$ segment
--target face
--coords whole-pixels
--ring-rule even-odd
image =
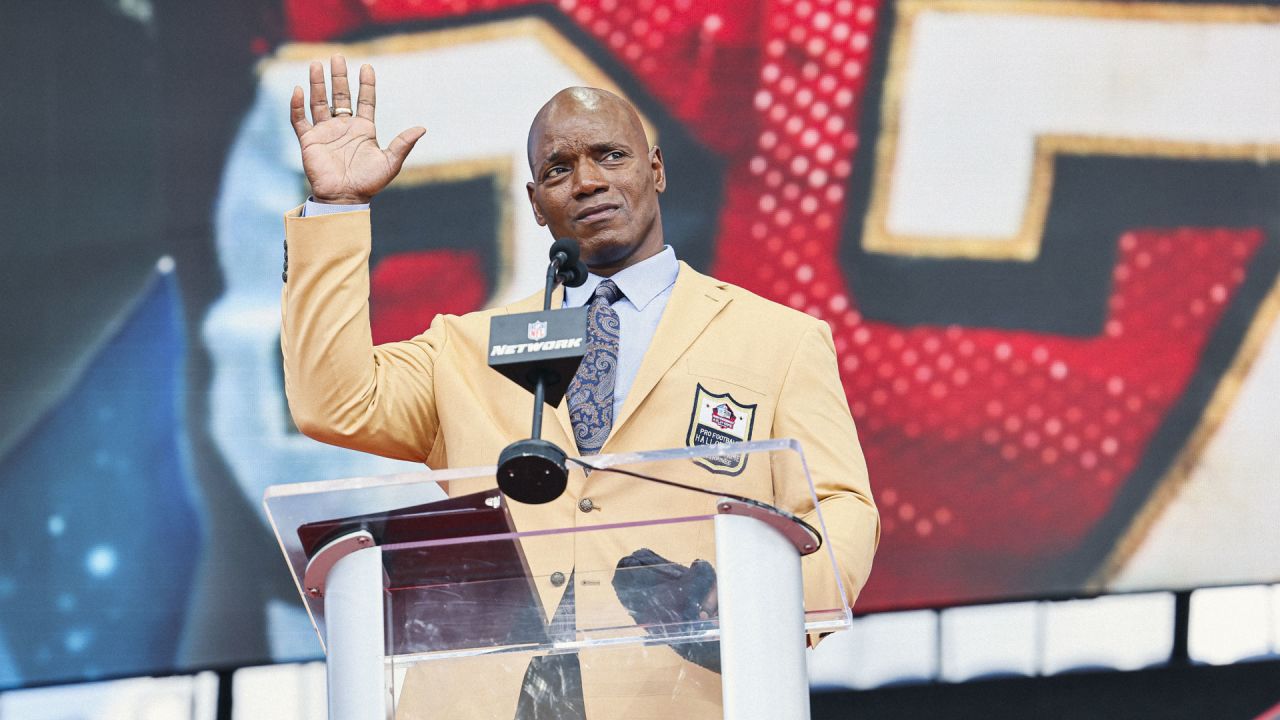
[[[534,180],[527,185],[537,223],[548,228],[554,237],[573,237],[581,244],[583,261],[597,274],[608,275],[660,252],[663,242],[658,196],[666,187],[661,152],[657,147],[649,149],[643,131],[629,106],[613,96],[576,97],[566,92],[556,96],[540,116],[531,132],[530,157]]]

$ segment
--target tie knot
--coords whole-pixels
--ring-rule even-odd
[[[607,304],[611,305],[621,298],[623,294],[616,284],[611,280],[606,279],[599,283],[593,292],[591,299],[592,303],[602,298]]]

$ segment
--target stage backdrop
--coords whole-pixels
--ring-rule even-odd
[[[882,546],[858,611],[1280,580],[1280,327],[1280,10],[1264,4],[948,0],[883,3],[876,0],[520,0],[58,1],[22,4],[9,45],[24,59],[3,82],[21,106],[4,138],[6,219],[0,465],[0,687],[317,656],[319,651],[260,510],[268,484],[398,471],[406,465],[320,445],[296,433],[283,398],[278,341],[282,214],[307,196],[286,106],[292,86],[305,83],[307,62],[337,52],[378,67],[379,125],[384,141],[411,124],[429,128],[399,179],[374,202],[373,331],[378,341],[412,337],[441,312],[462,313],[536,291],[548,238],[534,222],[525,197],[524,136],[533,113],[555,90],[577,83],[609,88],[635,101],[669,165],[664,215],[669,243],[695,267],[828,321],[883,519]]]

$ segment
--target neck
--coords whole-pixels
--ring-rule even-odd
[[[656,243],[647,243],[626,257],[613,263],[602,265],[594,265],[588,264],[588,268],[591,273],[603,277],[610,277],[623,270],[655,256],[663,250],[664,244],[659,237]]]

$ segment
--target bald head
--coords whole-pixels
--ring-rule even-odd
[[[661,149],[650,146],[636,109],[617,95],[596,88],[572,87],[557,93],[537,114],[529,131],[528,152],[532,179],[526,186],[536,222],[549,229],[553,238],[575,238],[581,246],[583,260],[594,273],[606,276],[660,252],[664,246],[659,200],[666,183]]]
[[[628,101],[609,91],[590,87],[569,87],[558,92],[541,108],[532,121],[527,140],[527,153],[531,171],[536,173],[535,166],[540,159],[535,155],[542,137],[547,128],[554,127],[586,117],[595,116],[611,117],[626,134],[626,138],[633,146],[647,148],[648,143],[644,128],[637,111]]]

